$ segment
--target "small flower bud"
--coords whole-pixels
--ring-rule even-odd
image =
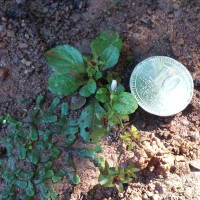
[[[112,80],[111,87],[111,91],[114,92],[117,88],[117,81],[116,80]]]

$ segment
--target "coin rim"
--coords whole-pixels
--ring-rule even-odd
[[[170,57],[166,56],[151,56],[138,63],[134,68],[131,75],[129,83],[130,89],[132,94],[133,94],[137,101],[139,106],[143,109],[149,113],[159,116],[163,117],[170,116],[174,115],[184,110],[188,105],[191,101],[193,97],[194,89],[194,85],[192,77],[190,73],[186,67],[183,64],[176,60]],[[155,59],[162,59],[160,58],[164,59],[168,59],[173,61],[179,65],[184,71],[188,80],[190,83],[191,92],[190,90],[188,96],[190,97],[185,102],[180,110],[178,110],[170,114],[161,113],[153,112],[152,109],[150,109],[141,103],[141,102],[138,98],[135,90],[136,88],[137,89],[135,85],[135,89],[133,83],[135,82],[133,77],[134,77],[135,72],[142,66],[145,66],[141,64],[148,61],[148,60]]]

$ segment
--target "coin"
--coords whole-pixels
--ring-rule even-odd
[[[139,63],[134,69],[131,75],[130,82],[130,86],[131,92],[135,97],[140,107],[152,114],[160,116],[170,116],[180,112],[185,109],[190,102],[192,98],[194,85],[193,80],[188,70],[179,62],[169,57],[163,56],[154,56],[146,59]]]

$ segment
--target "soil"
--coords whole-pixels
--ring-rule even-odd
[[[200,47],[200,0],[119,0],[117,4],[110,0],[65,0],[61,1],[51,0],[36,0],[32,1],[26,0],[0,0],[0,114],[4,115],[8,113],[19,119],[26,115],[28,109],[34,106],[37,95],[44,94],[49,101],[53,97],[47,89],[47,81],[50,71],[44,56],[45,51],[59,44],[69,44],[74,46],[86,55],[90,54],[89,42],[98,34],[105,29],[111,29],[118,31],[123,40],[123,47],[119,63],[115,69],[120,75],[127,89],[130,75],[135,65],[147,57],[157,55],[163,55],[171,57],[184,64],[191,74],[194,81],[194,94],[191,102],[185,110],[172,117],[159,117],[149,114],[140,108],[131,117],[126,126],[135,125],[139,131],[140,135],[139,147],[135,147],[133,151],[123,151],[122,162],[131,162],[142,170],[137,174],[138,178],[131,183],[126,185],[124,193],[118,193],[115,189],[102,187],[98,183],[98,169],[87,159],[80,160],[77,158],[76,164],[82,182],[76,186],[69,184],[66,179],[59,183],[55,187],[60,199],[71,199],[75,200],[82,199],[109,200],[113,199],[136,200],[187,199],[200,200]],[[117,155],[118,139],[116,133],[112,133],[101,141],[103,148],[103,154],[112,166],[117,162]]]

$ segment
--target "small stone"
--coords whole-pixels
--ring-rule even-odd
[[[0,81],[3,81],[7,78],[9,70],[8,69],[4,67],[0,67]]]
[[[181,37],[178,41],[178,45],[184,45],[184,39],[182,38]]]
[[[26,34],[23,36],[27,39],[29,39],[29,35],[27,34]]]
[[[11,37],[9,38],[15,37],[15,32],[10,30],[7,30],[7,37]]]
[[[153,200],[159,200],[160,198],[159,199],[159,194],[154,194],[152,197]]]
[[[155,184],[151,183],[148,185],[148,190],[152,192],[153,191],[154,191],[156,187]]]
[[[0,32],[3,32],[4,30],[4,26],[2,24],[0,27]]]
[[[33,63],[30,61],[26,61],[25,65],[28,66],[29,66]]]
[[[29,46],[25,43],[20,43],[19,46],[19,48],[23,49],[24,47],[24,49],[28,47]]]
[[[185,157],[182,155],[178,155],[175,157],[175,161],[180,162],[181,162],[185,161]]]
[[[142,199],[144,200],[148,200],[149,198],[146,193],[142,195]]]

